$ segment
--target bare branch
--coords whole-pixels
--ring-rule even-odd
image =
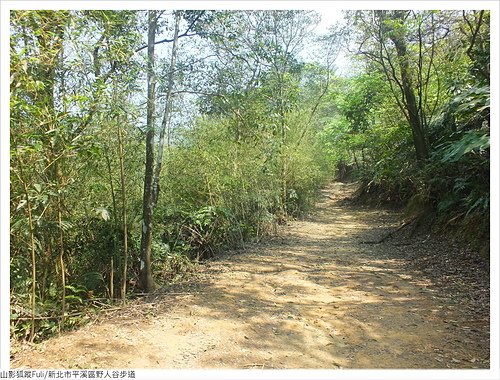
[[[197,16],[186,29],[184,33],[178,35],[177,38],[179,38],[193,36],[197,35],[197,33],[189,33],[192,29],[193,27],[205,12],[205,10],[198,15]],[[155,45],[163,43],[167,43],[174,42],[174,38],[169,38],[158,41],[155,41]],[[148,47],[148,45],[144,45],[139,48],[135,50],[136,53]]]

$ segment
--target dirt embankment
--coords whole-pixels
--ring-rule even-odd
[[[402,221],[396,212],[349,205],[343,200],[354,191],[354,184],[335,183],[326,189],[314,213],[304,220],[293,222],[282,229],[279,236],[208,264],[196,281],[152,296],[81,329],[49,340],[39,345],[19,349],[12,357],[12,367],[21,368],[312,368],[489,368],[488,263],[476,261],[458,247],[432,238],[388,239],[379,244],[372,244]],[[440,250],[449,254],[451,248],[461,251],[461,260],[467,260],[467,271],[462,272],[459,265],[435,261]]]

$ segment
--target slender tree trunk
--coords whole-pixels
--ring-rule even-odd
[[[40,11],[44,26],[40,34],[36,36],[39,49],[39,54],[42,58],[37,66],[37,77],[44,84],[43,89],[38,92],[37,100],[46,110],[46,115],[50,122],[46,123],[46,132],[57,129],[57,125],[54,121],[56,117],[54,94],[56,86],[57,68],[61,65],[63,57],[63,48],[65,21],[68,15],[60,15],[55,20],[52,11]],[[61,285],[61,309],[62,313],[59,327],[60,331],[65,323],[66,300],[66,284],[64,254],[64,250],[63,211],[62,190],[64,186],[63,179],[63,168],[62,164],[64,149],[60,136],[56,135],[48,142],[47,150],[45,155],[47,164],[48,182],[56,185],[57,194],[55,208],[48,213],[58,225],[58,234],[53,233],[47,237],[50,252],[52,252],[51,244],[54,240],[54,252],[58,252],[56,269],[58,265],[61,271],[60,277]],[[61,91],[65,90],[61,86]]]
[[[283,92],[281,87],[280,89],[280,94],[281,98],[280,103],[281,134],[280,144],[281,162],[281,171],[280,175],[281,179],[281,198],[282,215],[283,221],[285,221],[288,213],[286,199],[287,201],[287,185],[287,165],[286,142],[286,133],[285,116],[285,112],[283,108]]]
[[[31,343],[34,341],[35,333],[35,324],[36,302],[36,261],[35,244],[34,229],[32,215],[31,203],[28,197],[28,193],[27,191],[26,184],[24,184],[26,197],[27,197],[27,202],[28,218],[30,234],[30,246],[32,266],[32,277],[31,300],[31,317],[30,336],[29,340]]]
[[[156,286],[152,276],[151,263],[151,258],[153,211],[153,185],[154,147],[154,121],[155,99],[155,87],[154,60],[155,34],[157,22],[157,12],[153,10],[148,11],[148,53],[147,76],[147,111],[146,150],[146,156],[143,201],[143,214],[141,244],[140,279],[140,286],[144,292],[152,292]]]
[[[35,240],[34,227],[31,202],[29,196],[28,187],[26,183],[23,178],[23,163],[19,157],[19,172],[18,177],[23,186],[24,193],[26,198],[26,205],[28,217],[28,224],[30,236],[31,269],[32,284],[31,285],[31,321],[29,341],[32,343],[34,341],[35,333],[35,324],[36,302],[36,259]]]
[[[127,275],[128,259],[128,234],[127,221],[126,198],[125,182],[124,167],[124,154],[122,134],[122,130],[120,126],[118,126],[119,157],[120,165],[121,194],[122,212],[123,240],[124,244],[123,259],[122,273],[121,292],[121,296],[122,302],[125,302],[126,294]]]
[[[109,292],[109,296],[112,301],[114,298],[114,260],[113,255],[110,260],[110,267]]]
[[[109,182],[113,208],[113,217],[115,229],[116,231],[118,226],[117,213],[117,209],[116,198],[114,189],[110,158],[106,150],[105,155],[108,173],[108,178]],[[116,234],[113,237],[113,248],[114,248],[110,262],[110,272],[109,289],[109,293],[110,299],[114,299],[114,255],[117,250]]]
[[[174,72],[176,63],[180,17],[180,13],[175,11],[175,26],[167,88],[166,100],[165,107],[159,139],[156,165],[154,165],[154,114],[155,92],[154,59],[154,50],[156,23],[156,11],[150,11],[148,17],[148,23],[149,27],[148,34],[148,82],[146,151],[146,162],[143,203],[143,227],[141,245],[141,287],[145,292],[149,292],[155,289],[156,285],[152,276],[151,269],[151,252],[153,216],[154,208],[158,199],[159,191],[159,181],[162,164],[165,136],[172,110],[172,92],[174,80]]]
[[[355,151],[354,149],[352,152],[356,168],[356,170],[359,170],[360,168],[357,158]]]
[[[170,119],[172,112],[173,104],[172,93],[174,82],[174,75],[177,56],[178,37],[179,31],[180,17],[181,15],[179,11],[175,11],[175,21],[174,34],[171,54],[170,69],[168,74],[167,89],[164,112],[160,133],[155,170],[154,172],[153,185],[153,208],[157,201],[159,194],[159,182],[162,164],[165,139],[165,134],[168,128],[168,137],[170,134]]]
[[[60,331],[64,326],[65,321],[66,305],[66,275],[65,271],[66,271],[64,259],[65,250],[64,249],[64,235],[62,225],[62,203],[59,194],[58,205],[58,213],[59,235],[59,261],[61,272],[61,286],[62,290],[61,301],[62,302],[61,307],[62,313],[59,327]]]
[[[279,133],[280,137],[280,174],[281,210],[283,222],[284,220],[285,222],[288,211],[286,201],[287,197],[288,185],[286,177],[287,177],[287,165],[286,142],[287,134],[286,117],[284,93],[284,82],[283,67],[277,69],[281,70],[278,74],[278,112],[280,120],[280,129]]]

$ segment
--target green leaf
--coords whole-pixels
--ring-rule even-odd
[[[484,150],[490,147],[490,139],[489,134],[485,134],[484,132],[471,131],[465,133],[460,140],[452,142],[448,144],[443,148],[441,162],[444,163],[451,163],[459,161],[463,157],[467,154],[473,151],[478,150]]]

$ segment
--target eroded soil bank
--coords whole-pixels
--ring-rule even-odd
[[[135,303],[129,308],[117,311],[75,332],[68,333],[31,347],[16,348],[11,364],[17,368],[258,368],[489,368],[488,265],[449,242],[427,237],[393,238],[372,244],[401,223],[401,215],[392,211],[354,206],[345,201],[354,191],[355,184],[334,183],[325,189],[314,213],[304,220],[293,222],[281,230],[279,236],[208,264],[196,280],[189,284],[176,286]],[[440,250],[448,255],[455,249],[461,261],[456,266],[446,262],[436,263]],[[462,273],[460,266],[464,261],[467,268]]]

